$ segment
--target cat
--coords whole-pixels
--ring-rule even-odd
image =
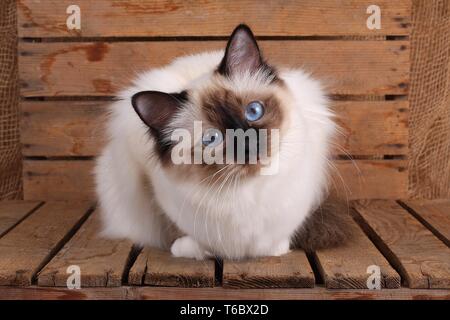
[[[328,161],[332,140],[336,132],[334,116],[321,83],[301,70],[275,67],[267,63],[250,28],[246,25],[239,25],[232,33],[224,51],[207,52],[178,58],[167,66],[142,73],[131,87],[119,93],[120,100],[112,104],[107,125],[108,143],[97,160],[95,169],[96,187],[105,236],[116,238],[128,238],[138,245],[165,248],[177,257],[204,259],[212,256],[231,259],[238,259],[265,256],[277,256],[288,253],[292,247],[301,247],[308,251],[341,243],[348,237],[346,228],[334,210],[315,212],[327,197],[329,168]],[[173,134],[178,128],[193,134],[195,121],[202,121],[203,131],[192,138],[193,145],[220,155],[227,150],[228,141],[218,137],[228,129],[241,129],[245,132],[251,129],[277,130],[279,143],[268,150],[266,157],[258,156],[256,164],[247,162],[250,151],[245,143],[245,163],[175,164],[172,157],[178,142],[173,140]],[[262,170],[268,167],[266,159],[277,159],[277,172],[273,174],[261,174]],[[212,134],[206,134],[207,128],[215,128]],[[275,135],[268,134],[268,140],[274,139]],[[187,152],[195,153],[193,147]]]

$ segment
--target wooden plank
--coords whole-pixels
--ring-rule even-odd
[[[332,169],[332,183],[339,191],[339,195],[350,199],[392,199],[405,198],[407,194],[407,182],[408,176],[406,160],[334,160]],[[93,160],[25,160],[23,164],[24,170],[23,180],[24,186],[24,198],[28,200],[78,200],[95,199],[92,173],[94,164]]]
[[[38,201],[9,200],[11,201],[0,201],[0,238],[9,231],[13,228],[24,219],[42,203]]]
[[[109,102],[99,101],[22,101],[21,135],[22,149],[23,154],[27,156],[93,156],[98,154],[104,144],[106,115]]]
[[[101,222],[98,211],[95,211],[88,219],[74,236],[63,248],[45,267],[38,275],[38,280],[37,284],[40,286],[66,286],[68,277],[72,273],[67,273],[67,267],[74,265],[79,266],[81,273],[81,287],[109,287],[120,286],[122,283],[122,278],[126,270],[128,261],[133,245],[130,241],[109,239],[103,238],[99,235]]]
[[[450,200],[407,200],[401,201],[401,205],[411,213],[448,246],[450,246]]]
[[[144,284],[148,285],[159,286],[188,287],[210,287],[214,286],[215,276],[215,262],[211,260],[202,261],[193,259],[181,258],[175,258],[167,251],[154,248],[144,248],[130,270],[129,275],[129,283],[136,285]]]
[[[370,289],[368,286],[368,279],[371,273],[368,273],[368,266],[375,266],[380,268],[380,284],[381,288],[399,288],[401,280],[400,277],[362,231],[348,215],[347,218],[349,221],[348,225],[353,236],[347,243],[336,248],[324,249],[315,252],[315,261],[324,281],[325,286],[330,289]],[[341,214],[345,219],[347,212]]]
[[[23,166],[24,199],[31,200],[43,199],[46,200],[95,200],[95,191],[93,176],[94,161],[90,160],[75,160],[71,161],[63,160],[53,160],[49,161],[43,160],[25,160]]]
[[[336,121],[340,127],[341,134],[337,135],[337,141],[339,148],[333,153],[342,155],[344,153],[355,155],[380,155],[384,154],[393,155],[401,155],[408,154],[408,131],[409,105],[408,101],[337,101],[332,103],[333,109],[337,113]]]
[[[294,250],[287,254],[277,257],[265,257],[254,259],[238,261],[223,260],[223,287],[228,288],[249,288],[253,289],[258,288],[310,288],[314,287],[315,280],[314,275],[305,253],[300,250]]]
[[[98,154],[104,143],[104,125],[109,102],[86,101],[22,101],[21,106],[23,113],[21,128],[21,137],[24,155],[29,156],[93,156]],[[335,150],[334,154],[378,155],[382,154],[399,155],[408,154],[408,101],[337,101],[333,103],[333,108],[337,114],[336,120],[341,128],[342,134],[337,135],[337,143],[340,147]]]
[[[21,94],[26,97],[41,96],[108,96],[115,95],[117,91],[129,85],[138,72],[161,66],[170,62],[176,57],[225,47],[225,41],[151,41],[149,42],[136,42],[30,43],[24,42],[20,43],[20,64]],[[266,57],[274,64],[279,66],[302,67],[324,81],[332,94],[355,95],[384,95],[407,94],[409,84],[409,41],[328,41],[266,40],[259,42]],[[132,61],[132,63],[122,63],[125,61]]]
[[[140,300],[278,300],[363,300],[450,300],[450,290],[410,289],[406,288],[387,290],[375,290],[341,289],[329,290],[323,287],[283,289],[226,289],[218,287],[212,288],[199,288],[194,290],[190,288],[156,287],[129,287],[103,288],[82,288],[78,291],[65,288],[53,288],[32,286],[27,288],[13,287],[0,287],[0,299],[9,300],[27,300],[31,299],[42,300],[78,300],[85,299],[116,300],[131,299]]]
[[[352,161],[346,160],[336,160],[332,162],[331,175],[331,184],[333,188],[337,189],[337,193],[345,199],[351,200],[360,199],[395,199],[407,197],[408,191],[408,181],[407,160],[356,160]]]
[[[79,0],[75,3],[80,6],[82,17],[81,30],[70,31],[66,26],[66,8],[74,3],[69,0],[48,0],[41,2],[30,0],[20,0],[18,3],[19,37],[52,37],[85,36],[89,37],[110,36],[227,36],[237,24],[248,21],[257,35],[278,36],[340,35],[408,35],[411,28],[411,0],[399,0],[394,2],[387,0],[379,0],[375,3],[382,9],[382,29],[369,30],[365,24],[369,15],[365,12],[372,2],[363,0],[345,0],[341,1],[327,0],[316,1],[310,0],[283,2],[263,2],[254,0],[210,1],[205,2],[189,1],[141,1]]]
[[[70,202],[48,202],[41,207],[29,217],[10,232],[0,239],[0,285],[31,285],[33,279],[35,275],[47,262],[67,240],[71,236],[71,232],[84,221],[91,204],[87,202],[72,203]]]
[[[354,204],[357,211],[356,219],[373,240],[406,282],[410,288],[450,288],[450,249],[435,237],[432,233],[394,201],[375,200],[373,201],[362,201]]]

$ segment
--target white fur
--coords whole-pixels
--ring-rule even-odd
[[[179,58],[168,66],[145,73],[137,79],[133,87],[121,93],[121,100],[112,105],[110,121],[108,127],[109,142],[99,159],[95,170],[98,195],[104,224],[104,234],[113,237],[124,237],[142,245],[163,247],[163,215],[167,215],[186,235],[173,243],[171,252],[176,256],[203,258],[211,254],[229,258],[237,258],[284,254],[289,251],[290,238],[308,215],[321,201],[326,187],[327,161],[330,140],[335,130],[335,126],[320,84],[299,70],[281,70],[279,76],[288,87],[287,126],[281,138],[279,174],[269,176],[256,176],[224,188],[219,193],[212,191],[211,185],[173,179],[151,154],[153,143],[148,134],[147,129],[132,108],[131,97],[134,93],[145,90],[155,90],[167,92],[178,92],[187,88],[198,87],[207,82],[223,56],[223,52],[213,52]],[[232,89],[244,91],[258,85],[258,79],[248,76],[231,80]],[[151,182],[153,189],[146,187],[146,179]]]

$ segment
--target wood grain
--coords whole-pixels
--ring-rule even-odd
[[[95,191],[93,172],[94,164],[94,160],[53,160],[49,161],[43,160],[25,160],[23,164],[23,173],[24,199],[31,200],[95,200]]]
[[[390,199],[407,198],[407,182],[408,176],[406,160],[335,160],[333,164],[331,185],[337,188],[339,195],[350,200],[355,199]],[[25,160],[23,164],[24,170],[23,178],[24,188],[24,199],[29,200],[91,200],[95,199],[93,175],[94,160]]]
[[[46,203],[11,231],[0,239],[0,285],[31,285],[35,275],[59,249],[70,236],[72,231],[81,223],[86,216],[91,205],[89,202],[83,202],[77,203],[60,201],[62,202],[50,202]]]
[[[448,246],[450,246],[450,200],[436,200],[432,201],[428,200],[406,200],[401,202],[401,205],[405,207],[410,212],[441,240]]]
[[[0,299],[9,300],[26,300],[30,299],[41,300],[93,300],[97,299],[106,300],[178,300],[325,300],[410,300],[450,300],[450,290],[410,289],[406,288],[387,290],[375,290],[341,289],[329,290],[324,287],[284,289],[257,289],[249,290],[245,289],[201,288],[196,289],[188,288],[154,287],[130,287],[100,288],[83,288],[79,290],[72,290],[65,288],[33,287],[26,288],[14,287],[0,287]]]
[[[130,284],[137,285],[146,284],[144,285],[160,286],[183,287],[213,287],[215,278],[215,264],[213,260],[209,260],[201,261],[193,259],[181,258],[175,258],[169,252],[155,248],[144,248],[130,270],[128,280]]]
[[[383,256],[351,218],[347,212],[343,212],[342,217],[348,220],[348,225],[353,236],[348,242],[338,247],[334,248],[318,250],[315,254],[315,261],[324,281],[325,286],[329,289],[368,289],[368,279],[371,274],[367,272],[369,266],[376,266],[380,268],[381,276],[380,282],[381,288],[399,288],[401,280],[399,275],[389,264]]]
[[[105,124],[107,117],[108,102],[96,101],[22,101],[21,104],[22,115],[21,120],[21,131],[22,153],[27,156],[93,156],[98,154],[105,141]],[[129,112],[134,112],[131,108]]]
[[[277,257],[265,257],[254,259],[239,261],[223,260],[223,287],[228,288],[246,288],[250,289],[261,288],[310,288],[314,287],[315,280],[314,275],[307,258],[304,252],[300,250],[296,250],[284,255]]]
[[[358,199],[395,199],[407,197],[408,193],[407,185],[408,181],[407,160],[356,160],[352,161],[346,160],[336,160],[332,162],[331,175],[331,185],[343,199],[353,200]]]
[[[410,288],[450,288],[450,249],[419,222],[394,201],[378,200],[362,201],[354,204],[358,214],[356,216],[357,220],[400,274]]]
[[[225,41],[152,41],[144,42],[31,43],[20,42],[20,64],[21,94],[26,97],[41,96],[108,96],[115,95],[117,91],[129,85],[138,72],[165,65],[176,57],[225,47]],[[409,80],[409,41],[403,41],[275,41],[268,40],[259,42],[268,60],[278,66],[302,67],[320,79],[327,85],[329,93],[347,95],[403,95],[408,92]],[[133,63],[123,63],[130,60]]]
[[[249,23],[257,35],[279,36],[320,35],[377,35],[381,34],[408,35],[411,28],[411,0],[398,0],[394,2],[387,0],[379,0],[375,3],[382,9],[382,28],[378,30],[369,30],[366,26],[366,21],[369,16],[365,11],[372,2],[363,0],[345,0],[341,1],[327,0],[316,1],[312,0],[281,2],[246,0],[221,1],[217,0],[201,1],[139,1],[79,0],[75,3],[80,6],[82,14],[82,30],[68,30],[66,26],[66,8],[74,2],[67,0],[48,0],[41,2],[30,0],[18,0],[19,37],[50,37],[85,36],[89,37],[114,36],[228,36],[237,24],[244,22]]]
[[[132,242],[125,240],[118,240],[102,238],[99,234],[101,225],[98,211],[96,210],[88,219],[72,238],[45,267],[38,275],[38,280],[37,284],[40,286],[66,286],[68,277],[72,274],[67,273],[67,268],[72,265],[76,265],[80,267],[81,275],[81,287],[107,287],[120,286],[122,283],[122,277],[126,270],[128,261],[132,247]]]
[[[13,228],[25,218],[39,206],[42,203],[38,201],[9,200],[11,201],[0,201],[0,238],[9,231]]]
[[[23,148],[23,154],[27,156],[94,156],[99,154],[101,148],[104,144],[104,125],[107,119],[108,102],[94,101],[22,101],[21,108],[23,113],[21,127],[21,137]],[[336,139],[339,146],[333,153],[337,154],[376,155],[382,154],[399,155],[408,154],[408,101],[335,101],[332,106],[337,115],[336,121],[341,128],[341,132]]]

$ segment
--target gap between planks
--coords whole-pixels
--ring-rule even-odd
[[[89,208],[74,210],[73,204],[59,202],[45,204],[7,234],[0,242],[0,266],[3,273],[0,277],[1,284],[5,284],[5,262],[10,257],[19,258],[15,269],[10,267],[9,285],[30,285],[34,273],[21,267],[38,270],[49,260],[51,260],[39,274],[38,283],[42,285],[65,285],[66,275],[58,281],[54,280],[54,270],[62,270],[60,261],[65,261],[64,265],[71,263],[87,262],[91,252],[100,253],[101,258],[100,268],[93,274],[102,276],[112,260],[102,260],[105,253],[118,253],[112,249],[118,242],[104,240],[102,249],[95,248],[96,238],[91,236],[96,232],[98,222],[96,214],[91,215],[86,222],[79,219],[74,228],[70,226]],[[355,217],[367,232],[366,224],[370,224],[369,236],[376,233],[377,237],[388,244],[380,249],[396,267],[412,288],[448,288],[449,277],[448,270],[448,256],[442,248],[448,249],[435,238],[411,216],[393,201],[365,201],[356,203]],[[130,260],[131,244],[122,241],[126,248],[119,251],[119,265],[112,277],[106,271],[105,281],[83,283],[84,286],[103,286],[111,285],[120,286],[128,268],[131,267],[128,278],[130,284],[141,285],[199,287],[214,286],[215,261],[197,261],[190,259],[172,258],[168,252],[149,248],[142,251],[133,264]],[[236,262],[224,261],[223,278],[224,287],[243,288],[303,287],[314,286],[314,275],[306,258],[302,252],[296,250],[287,256],[262,258],[262,262],[257,260]],[[316,259],[327,288],[364,288],[364,265],[373,263],[382,267],[383,287],[387,288],[398,287],[399,281],[398,277],[380,255],[367,241],[360,231],[352,243],[334,250],[324,250],[316,252]],[[32,242],[32,253],[30,257],[19,248],[29,247],[29,236],[43,241]],[[423,249],[418,251],[410,251],[410,233],[419,235],[414,246]],[[428,277],[425,282],[414,273],[416,264],[421,264],[421,272]],[[389,218],[395,230],[402,230],[399,235],[387,228],[383,220]],[[360,269],[355,269],[352,261],[344,260],[350,256],[354,258],[356,253]],[[59,217],[64,214],[74,218],[61,220]],[[407,227],[398,228],[399,221]],[[46,283],[46,279],[49,275],[52,280]],[[353,281],[360,275],[362,280]],[[424,258],[430,258],[424,263]]]
[[[321,213],[324,210],[329,210],[338,211],[342,219],[347,221],[346,226],[349,230],[352,236],[347,242],[339,246],[331,248],[318,250],[312,255],[323,280],[327,289],[369,289],[373,285],[378,285],[371,276],[373,271],[369,268],[378,268],[380,278],[379,282],[380,288],[394,289],[401,287],[401,281],[400,277],[351,217],[352,208],[333,204],[329,206],[324,206],[317,214]]]
[[[366,200],[354,202],[352,206],[356,209],[354,217],[364,231],[399,273],[406,285],[412,288],[428,288],[432,289],[441,288],[450,289],[450,249],[431,232],[396,202],[387,200]]]
[[[13,200],[7,201],[0,201],[0,238],[6,234],[24,220],[28,217],[34,212],[41,206],[43,205],[43,202],[37,201]]]
[[[120,42],[106,43],[102,42],[90,43],[19,43],[19,51],[21,56],[20,65],[21,95],[29,97],[38,96],[112,96],[121,88],[130,84],[131,78],[122,76],[133,74],[129,66],[120,62],[127,60],[133,60],[133,70],[143,70],[167,64],[175,58],[189,53],[193,54],[207,50],[223,49],[225,42],[218,41],[190,42],[142,42],[124,43]],[[329,93],[337,95],[407,95],[409,84],[410,43],[406,41],[363,41],[343,41],[339,43],[327,41],[302,41],[301,45],[293,41],[261,41],[260,44],[265,55],[271,63],[278,65],[301,66],[327,84]],[[279,50],[280,46],[284,48],[283,52]]]
[[[68,277],[72,274],[67,272],[67,268],[74,265],[80,268],[81,276],[81,287],[89,287],[104,286],[106,287],[122,285],[122,279],[127,269],[132,252],[133,246],[131,242],[127,240],[119,240],[103,238],[100,233],[100,218],[98,210],[95,210],[78,231],[40,272],[38,275],[38,280],[37,284],[40,286],[66,286]]]
[[[35,276],[77,231],[92,211],[92,204],[89,202],[80,202],[76,203],[72,202],[58,201],[60,202],[48,202],[43,205],[0,239],[0,285],[13,285],[26,286],[34,283]]]
[[[450,248],[450,200],[403,200],[398,203],[409,212],[442,241]]]
[[[105,142],[103,138],[104,128],[97,124],[106,122],[109,106],[106,102],[101,104],[97,101],[22,101],[21,139],[24,155],[28,157],[89,157],[98,155]],[[334,101],[331,106],[336,115],[335,120],[340,129],[340,134],[336,136],[335,143],[340,146],[333,151],[334,155],[344,154],[373,156],[382,154],[403,155],[408,154],[408,115],[409,105],[408,101]]]
[[[173,42],[171,41],[184,42],[221,41],[225,41],[229,39],[229,35],[227,36],[171,36],[167,37],[161,36],[153,36],[123,37],[119,36],[113,37],[50,37],[46,38],[40,37],[23,37],[19,38],[19,41],[25,43],[84,43],[107,42]],[[331,35],[313,36],[266,36],[262,35],[260,36],[255,36],[257,41],[353,41],[357,40],[358,41],[409,41],[410,37],[407,35],[395,35],[387,36],[383,35],[377,36],[335,36]]]

